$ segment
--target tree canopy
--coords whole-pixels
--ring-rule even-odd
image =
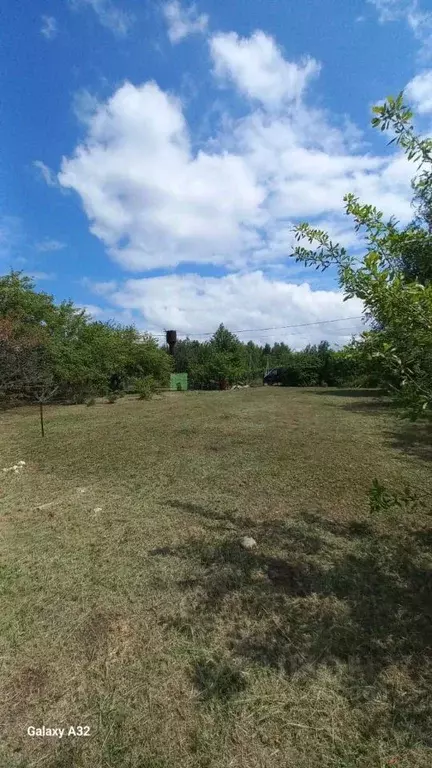
[[[3,401],[26,399],[35,400],[40,389],[50,386],[58,398],[71,402],[81,401],[89,395],[104,394],[110,389],[121,389],[129,379],[152,375],[162,383],[166,383],[172,366],[172,360],[149,335],[138,333],[137,328],[124,326],[111,322],[95,322],[82,310],[69,301],[56,304],[52,296],[36,290],[32,280],[17,271],[0,278],[0,391]]]
[[[366,368],[351,358],[351,349],[334,351],[328,341],[323,341],[318,345],[307,345],[303,351],[295,351],[282,341],[262,346],[250,341],[244,343],[221,324],[211,339],[203,342],[187,339],[178,341],[174,351],[175,371],[188,373],[190,386],[194,388],[217,388],[222,380],[232,383],[261,383],[267,369],[284,368],[283,383],[287,386],[327,386],[360,385],[369,382]]]
[[[394,216],[387,220],[376,207],[363,203],[350,193],[345,197],[346,211],[353,219],[356,231],[363,235],[364,251],[362,255],[349,253],[337,243],[333,243],[327,233],[304,223],[294,228],[299,243],[293,254],[298,261],[324,269],[334,265],[338,267],[339,281],[347,299],[355,296],[363,300],[367,315],[374,321],[373,329],[364,333],[351,352],[361,359],[375,365],[382,381],[391,388],[406,414],[416,419],[419,415],[430,415],[432,398],[432,139],[417,137],[412,122],[412,111],[404,104],[402,92],[396,99],[391,97],[382,105],[374,108],[373,126],[394,133],[391,143],[397,143],[417,166],[417,173],[412,182],[414,194],[413,203],[415,214],[411,223],[405,227],[400,227]],[[304,247],[304,240],[312,247]]]

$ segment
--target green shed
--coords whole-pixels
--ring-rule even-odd
[[[181,390],[182,391],[188,391],[188,373],[176,373],[170,375],[170,390],[175,391]]]

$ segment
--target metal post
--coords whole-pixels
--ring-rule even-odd
[[[43,438],[44,436],[44,425],[43,408],[43,404],[41,400],[39,404],[40,406],[40,414],[41,434]]]

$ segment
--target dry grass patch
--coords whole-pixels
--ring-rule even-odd
[[[392,411],[372,393],[270,389],[251,389],[238,392],[174,393],[146,403],[128,397],[114,405],[47,407],[45,440],[39,438],[37,416],[30,408],[1,415],[0,466],[27,461],[22,473],[1,476],[1,548],[0,591],[4,607],[0,619],[2,681],[0,765],[9,768],[221,768],[361,768],[425,768],[432,763],[431,570],[431,470],[427,431],[398,424]],[[397,490],[408,483],[423,497],[423,507],[412,515],[390,514],[375,518],[369,514],[367,495],[374,476]],[[89,738],[38,739],[27,736],[27,726],[65,727],[90,725]],[[259,545],[249,552],[238,545],[242,536],[252,536]]]

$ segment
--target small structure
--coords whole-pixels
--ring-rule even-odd
[[[175,391],[188,391],[188,373],[172,373],[170,376],[170,390]]]

